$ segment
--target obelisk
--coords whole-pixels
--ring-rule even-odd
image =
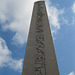
[[[52,38],[51,31],[49,24],[49,22],[47,14],[45,5],[45,1],[39,1],[35,2],[33,10],[33,11],[30,27],[29,34],[27,44],[25,56],[24,62],[23,66],[22,75],[59,75],[59,72],[56,58],[55,51]]]

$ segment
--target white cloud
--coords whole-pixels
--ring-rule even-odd
[[[74,25],[75,23],[75,17],[73,15],[72,20],[72,25]]]
[[[23,59],[17,60],[12,58],[11,55],[12,53],[8,48],[6,44],[5,39],[4,41],[1,37],[0,39],[0,67],[9,67],[15,70],[22,71],[22,69]]]
[[[67,25],[69,25],[69,23],[67,19],[68,18],[62,17],[63,23]]]
[[[69,75],[75,75],[75,73],[73,71],[68,74]]]
[[[75,15],[75,1],[72,6],[72,11]],[[75,16],[73,14],[72,21],[72,25],[74,25],[75,23]]]
[[[17,32],[13,38],[12,40],[14,40],[13,43],[14,44],[20,45],[18,44],[23,45],[24,44],[26,40],[23,33],[21,32]],[[26,35],[25,34],[25,36],[26,36]],[[23,36],[23,37],[22,38],[22,36]]]
[[[59,17],[60,15],[64,13],[64,12],[63,8],[62,10],[58,10],[55,6],[51,6],[49,7],[48,5],[47,9],[48,7],[47,11],[48,9],[48,15],[50,18],[50,24],[54,27],[58,29],[60,29],[60,26],[59,19],[60,21]]]
[[[35,1],[39,1],[37,0],[0,0],[0,22],[3,24],[5,23],[5,25],[3,25],[3,29],[4,30],[8,30],[8,29],[14,32],[16,32],[16,33],[12,39],[14,44],[16,41],[16,44],[21,44],[21,45],[25,43],[27,39],[29,29],[31,18],[33,6]],[[60,21],[59,16],[65,11],[63,9],[59,10],[54,6],[52,6],[50,1],[48,0],[46,0],[46,4],[47,6],[48,12],[50,19],[50,23],[54,28],[54,30],[52,31],[56,32],[56,30],[60,29],[60,26],[59,19]],[[10,22],[8,23],[6,25],[6,21]],[[48,3],[50,3],[50,7],[49,4]]]
[[[61,17],[60,19],[61,14],[62,16],[64,12],[64,9],[59,9],[51,4],[52,3],[48,1],[50,0],[47,0],[46,4],[48,15],[50,22],[52,34],[57,34],[57,32],[61,27],[60,20],[63,18]],[[55,39],[55,37],[52,38]]]
[[[9,24],[6,24],[3,26],[3,30],[7,30],[8,29],[14,31],[12,32],[16,32],[15,36],[13,37],[13,41],[17,43],[18,44],[24,44],[26,42],[28,34],[30,22],[32,13],[33,6],[35,1],[39,1],[37,0],[13,0],[9,1],[11,0],[8,0],[4,1],[6,0],[1,0],[0,3],[0,9],[1,7],[0,12],[1,14],[0,15],[3,15],[1,16],[0,17],[1,23],[3,23],[7,21],[9,21]]]
[[[22,71],[23,59],[17,60],[11,59],[9,63],[8,64],[9,67],[17,71],[17,70],[21,72]]]
[[[72,10],[75,15],[75,1],[74,4],[72,6]]]

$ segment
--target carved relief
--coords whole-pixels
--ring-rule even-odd
[[[44,15],[42,11],[43,9],[42,3],[40,3],[42,4],[38,3],[37,17],[36,24],[36,39],[35,37],[36,41],[35,47],[36,45],[35,50],[35,57],[34,55],[35,59],[35,75],[46,75],[46,71],[45,58],[45,52],[44,47],[45,49],[44,40],[44,36],[43,23],[42,19]]]

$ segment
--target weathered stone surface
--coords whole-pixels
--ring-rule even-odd
[[[52,38],[51,34],[51,30],[50,30],[48,18],[46,10],[45,3],[44,1],[37,1],[39,2],[35,2],[32,16],[30,28],[29,34],[28,38],[26,51],[25,56],[23,68],[22,75],[59,75],[59,73],[56,57],[54,47]]]

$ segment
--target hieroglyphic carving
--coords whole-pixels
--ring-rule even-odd
[[[36,39],[35,37],[36,41],[36,45],[35,50],[36,51],[35,58],[35,75],[46,75],[46,71],[45,58],[45,52],[44,47],[45,49],[44,40],[44,35],[43,24],[42,20],[43,21],[42,19],[44,15],[42,11],[43,9],[42,2],[41,5],[38,1],[38,7],[37,14],[36,27]]]

